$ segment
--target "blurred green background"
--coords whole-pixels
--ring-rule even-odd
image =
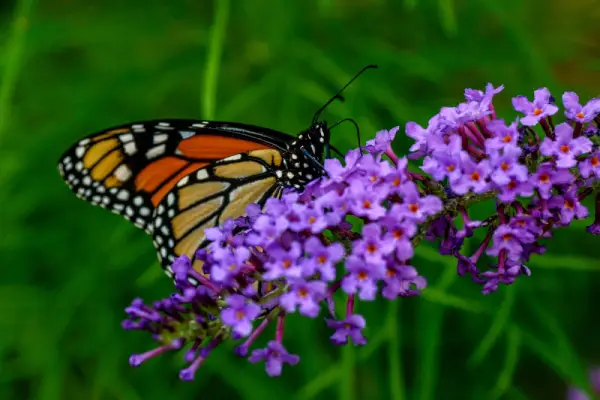
[[[345,93],[346,102],[333,104],[324,115],[331,122],[346,116],[356,118],[365,136],[413,120],[423,124],[442,106],[459,103],[464,87],[481,88],[488,82],[507,85],[495,102],[501,113],[510,107],[510,98],[546,85],[559,98],[563,90],[576,90],[586,99],[600,92],[600,0],[478,0],[406,0],[234,1],[154,0],[138,1],[8,0],[0,3],[0,266],[0,399],[295,399],[562,399],[568,384],[586,385],[586,367],[600,361],[599,321],[600,239],[584,232],[589,221],[575,223],[549,240],[548,254],[531,261],[532,276],[485,298],[470,280],[456,277],[453,260],[437,255],[433,247],[422,247],[414,262],[430,283],[423,297],[359,305],[368,320],[367,347],[338,349],[328,343],[329,332],[321,320],[291,319],[286,338],[287,349],[302,356],[302,362],[276,379],[268,378],[262,367],[234,357],[230,346],[213,353],[190,384],[177,380],[182,354],[160,356],[135,370],[127,365],[128,354],[147,350],[154,344],[145,333],[121,331],[124,307],[137,295],[149,301],[167,296],[173,287],[158,266],[150,238],[118,217],[78,200],[61,181],[55,165],[60,154],[77,139],[93,131],[130,121],[171,117],[200,118],[246,122],[294,133],[306,128],[315,110],[362,66],[377,62],[381,69],[368,72]],[[332,143],[343,150],[357,145],[351,125],[335,130]],[[401,136],[395,144],[401,153],[410,143]]]

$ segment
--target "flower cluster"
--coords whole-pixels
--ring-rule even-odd
[[[497,118],[491,99],[503,89],[488,85],[485,91],[465,90],[466,101],[453,108],[442,108],[425,129],[412,122],[406,125],[406,134],[415,140],[406,159],[397,156],[391,146],[399,128],[382,131],[363,148],[348,152],[343,163],[335,159],[325,160],[326,177],[311,182],[302,193],[289,192],[280,199],[269,199],[262,212],[256,204],[248,207],[246,216],[205,231],[211,245],[198,251],[193,260],[181,256],[172,266],[177,293],[150,306],[137,299],[126,310],[128,316],[124,328],[151,331],[161,346],[147,353],[131,356],[130,363],[136,366],[152,356],[186,347],[185,359],[190,365],[179,373],[181,378],[189,381],[210,352],[227,338],[244,339],[235,352],[253,362],[265,361],[268,375],[280,375],[283,364],[296,364],[300,357],[289,353],[283,344],[285,321],[292,313],[313,319],[326,312],[326,323],[332,330],[332,343],[364,345],[366,320],[357,312],[358,301],[372,301],[379,296],[391,300],[420,294],[427,283],[412,263],[415,248],[422,240],[439,241],[440,253],[456,257],[458,275],[468,274],[490,294],[501,284],[511,284],[519,275],[531,275],[526,263],[533,254],[545,252],[540,240],[550,237],[554,228],[568,225],[573,219],[587,217],[588,211],[581,201],[599,190],[600,174],[600,100],[593,100],[582,106],[574,93],[563,94],[566,121],[556,125],[551,117],[559,111],[547,88],[536,90],[533,103],[521,96],[513,99],[514,108],[524,116],[509,124]],[[468,210],[471,205],[495,200],[496,213],[481,221],[470,220]],[[474,254],[461,254],[464,242],[482,228],[485,233]],[[269,325],[275,325],[275,336],[264,349],[249,349]],[[587,231],[600,235],[600,197],[596,195],[596,219]],[[408,159],[423,159],[420,172],[409,172]],[[480,258],[485,255],[495,261],[484,271]],[[345,313],[338,316],[335,309],[342,294]]]

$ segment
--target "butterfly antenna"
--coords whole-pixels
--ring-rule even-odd
[[[358,146],[360,149],[361,145],[360,130],[358,125],[356,121],[350,118],[346,118],[337,122],[330,127],[330,129],[332,129],[337,126],[344,122],[350,122],[355,126],[357,135],[358,142]]]
[[[316,124],[321,114],[331,103],[337,99],[341,99],[343,102],[343,97],[341,97],[341,93],[356,79],[365,71],[372,68],[378,68],[378,65],[368,65],[363,68],[345,85],[330,99],[316,112],[313,118],[313,124]]]

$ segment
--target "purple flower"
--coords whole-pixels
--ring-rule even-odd
[[[533,186],[530,182],[526,181],[521,181],[515,176],[509,176],[506,184],[500,186],[501,191],[498,196],[499,200],[505,203],[510,203],[514,201],[517,197],[531,197],[533,194]]]
[[[361,217],[366,217],[372,220],[377,220],[386,214],[386,210],[380,202],[388,195],[383,187],[377,191],[370,190],[363,181],[355,180],[351,182],[351,183],[347,193],[347,198],[350,208],[354,215]]]
[[[379,264],[383,262],[384,257],[392,253],[395,245],[394,240],[388,236],[382,237],[381,228],[379,224],[372,223],[363,226],[362,232],[364,237],[363,239],[357,240],[353,243],[353,254],[362,258],[368,263]]]
[[[274,245],[269,248],[270,259],[265,265],[266,273],[262,276],[266,280],[275,280],[283,277],[292,278],[300,278],[304,274],[300,262],[300,257],[302,253],[301,245],[297,242],[292,242],[289,249],[285,249],[279,245]]]
[[[382,279],[385,273],[385,264],[382,262],[375,264],[371,264],[356,256],[348,256],[346,263],[346,268],[349,273],[342,279],[341,286],[345,293],[350,294],[358,292],[360,300],[374,300],[377,293],[377,282]]]
[[[335,333],[331,337],[332,342],[338,345],[344,345],[348,343],[348,338],[351,338],[355,345],[362,345],[366,344],[366,340],[361,331],[365,328],[366,322],[363,316],[357,314],[353,314],[340,321],[338,320],[326,319],[327,326],[335,329]]]
[[[596,178],[600,178],[600,152],[595,152],[597,153],[592,154],[582,162],[580,163],[579,168],[581,174],[585,179],[591,176],[595,176]]]
[[[460,161],[462,152],[461,139],[457,136],[451,136],[447,145],[437,145],[431,156],[425,157],[422,166],[422,170],[430,174],[435,179],[440,181],[447,177],[452,181],[458,180],[462,174]]]
[[[520,182],[525,182],[528,178],[528,172],[527,167],[519,163],[519,157],[521,153],[521,149],[515,146],[508,145],[503,148],[502,154],[495,152],[491,157],[491,163],[495,171],[491,174],[491,178],[498,186],[507,185],[513,178]]]
[[[219,252],[221,258],[217,260],[212,266],[210,272],[211,277],[215,282],[219,282],[229,286],[232,282],[233,278],[238,275],[246,263],[250,256],[250,251],[246,248],[240,247],[235,249],[235,253],[232,250]]]
[[[493,234],[493,245],[487,251],[487,255],[498,256],[502,250],[507,250],[507,256],[514,261],[520,258],[523,248],[521,244],[533,241],[533,235],[527,232],[521,230],[517,230],[507,225],[500,225]]]
[[[398,264],[390,260],[387,264],[386,272],[383,279],[385,284],[382,290],[382,295],[386,298],[392,300],[400,296],[404,296],[417,295],[426,286],[426,282],[424,278],[419,276],[415,268],[409,265]]]
[[[375,139],[367,141],[364,148],[371,153],[376,153],[385,152],[391,144],[395,137],[400,127],[396,127],[389,130],[382,130],[377,133]]]
[[[299,280],[292,283],[288,292],[281,295],[278,303],[288,312],[295,312],[298,307],[300,310],[300,314],[313,318],[319,314],[320,309],[319,304],[325,297],[326,290],[327,286],[325,282],[315,281],[306,282],[306,281]]]
[[[466,156],[462,156],[462,168],[463,174],[460,179],[450,182],[453,191],[460,195],[465,194],[471,190],[475,193],[482,193],[487,190],[489,185],[487,179],[490,173],[490,168],[489,161],[484,159],[478,163],[473,161]]]
[[[589,373],[589,380],[591,385],[592,391],[594,395],[600,395],[600,368],[596,367],[591,369]],[[590,400],[590,397],[583,391],[575,387],[570,386],[567,391],[567,400]]]
[[[587,123],[593,120],[600,112],[600,99],[593,99],[589,101],[583,107],[579,102],[579,96],[573,92],[565,92],[562,97],[562,100],[565,107],[565,116],[570,119],[579,123]]]
[[[555,114],[558,110],[557,106],[551,103],[551,94],[547,88],[541,88],[534,92],[534,102],[529,102],[525,96],[518,96],[513,99],[512,103],[515,110],[527,115],[520,120],[521,124],[528,126],[536,125],[542,119]]]
[[[484,92],[480,90],[470,89],[465,89],[464,93],[467,101],[472,102],[480,102],[485,109],[485,106],[489,107],[491,104],[493,96],[501,92],[504,88],[503,84],[496,88],[494,88],[492,84],[488,83]]]
[[[341,261],[345,253],[343,245],[339,243],[334,243],[329,246],[323,245],[320,239],[316,237],[309,237],[305,243],[305,249],[310,256],[310,258],[306,259],[303,265],[304,272],[304,276],[309,276],[313,274],[317,271],[320,273],[320,279],[326,281],[333,281],[335,278],[335,266],[337,262]]]
[[[515,121],[508,126],[507,127],[503,119],[491,120],[486,126],[488,130],[494,134],[495,136],[485,141],[485,146],[487,150],[498,150],[502,149],[506,146],[512,145],[513,146],[518,146],[520,135],[517,129],[517,121]]]
[[[224,325],[230,326],[235,333],[242,337],[248,336],[252,330],[252,322],[260,313],[261,307],[241,295],[233,294],[226,299],[227,306],[221,312],[221,317]]]
[[[295,365],[299,362],[300,358],[299,356],[289,353],[281,343],[273,340],[268,343],[266,348],[262,349],[255,349],[249,359],[250,363],[256,363],[262,361],[266,361],[266,371],[268,375],[272,377],[281,375],[283,364]]]
[[[592,147],[592,143],[587,137],[581,136],[573,139],[573,128],[566,123],[561,123],[555,128],[556,141],[546,137],[540,146],[540,150],[543,155],[550,156],[554,156],[557,158],[556,165],[560,168],[571,168],[577,164],[575,157],[582,154],[590,152]]]
[[[532,177],[532,183],[539,191],[542,199],[549,199],[552,193],[552,189],[554,185],[565,185],[571,183],[573,177],[568,170],[561,169],[556,171],[553,168],[551,163],[542,163],[539,167],[536,173]]]
[[[439,212],[443,207],[442,201],[438,197],[431,195],[420,197],[417,187],[413,182],[407,182],[402,186],[403,200],[402,205],[394,205],[391,210],[392,215],[396,215],[400,218],[405,218],[408,220],[419,223],[420,222],[424,222],[426,218]]]
[[[551,198],[548,203],[549,208],[554,208],[560,211],[560,222],[565,225],[569,224],[574,219],[582,219],[588,216],[588,209],[580,203],[576,191],[571,190],[563,195],[558,195]]]

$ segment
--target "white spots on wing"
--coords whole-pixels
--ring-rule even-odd
[[[192,124],[192,127],[195,128],[203,128],[207,126],[208,124],[208,122],[207,121],[203,121],[200,123]]]
[[[136,218],[135,222],[134,220],[134,225],[139,228],[144,228],[145,226],[145,222],[144,220],[140,218]]]
[[[156,228],[160,227],[162,223],[162,219],[161,217],[157,217],[154,221],[154,225]]]
[[[277,170],[276,173],[276,177],[278,178],[282,178],[283,176],[283,171],[279,170]]]
[[[319,140],[320,143],[325,143],[325,139],[321,137]]]
[[[106,192],[106,188],[104,186],[101,186],[97,187],[96,191],[99,193],[104,193]]]
[[[163,235],[168,236],[170,234],[169,229],[166,224],[161,227],[161,233],[162,231]]]
[[[312,180],[313,178],[314,177],[310,174],[306,174],[306,178],[309,180]]]
[[[136,124],[131,126],[134,132],[140,133],[145,132],[145,128],[143,124]]]
[[[130,142],[124,145],[124,151],[129,155],[133,155],[137,152],[137,148],[135,142]]]
[[[168,137],[168,135],[166,134],[155,134],[153,137],[153,143],[156,144],[158,144],[167,141]]]
[[[105,195],[102,199],[102,203],[106,204],[107,206],[110,202],[110,197],[106,196]]]
[[[143,204],[143,198],[140,196],[136,196],[133,200],[133,204],[138,207],[142,206]]]
[[[134,215],[134,209],[132,207],[128,206],[127,206],[125,210],[126,215],[130,216],[130,217]]]
[[[209,176],[207,171],[205,170],[207,169],[201,169],[197,171],[196,176],[198,180],[204,180],[208,178]]]
[[[126,189],[122,189],[117,195],[117,199],[124,201],[127,201],[129,198],[129,193]]]
[[[184,139],[188,138],[196,134],[192,131],[180,131],[180,136]]]
[[[121,134],[119,137],[120,141],[124,143],[128,142],[133,141],[133,136],[131,133],[127,133],[125,134]]]
[[[308,163],[304,163],[303,166],[305,168],[309,168],[309,164]]]
[[[172,248],[172,246],[173,248],[175,244],[173,239],[169,239],[167,245]]]
[[[298,155],[296,154],[292,154],[292,156],[291,156],[293,160],[294,160],[298,159]]]
[[[169,193],[167,196],[167,203],[170,207],[171,206],[174,204],[175,200],[175,195],[173,193]]]
[[[146,157],[149,159],[155,158],[161,155],[165,152],[166,148],[166,144],[162,144],[149,149],[146,153]]]
[[[161,237],[163,236],[157,236],[155,239],[156,243],[159,245],[163,244],[164,242],[163,238]]]
[[[161,255],[164,259],[165,256],[166,258],[167,252],[166,248],[162,247],[160,250]]]
[[[90,177],[88,176],[84,176],[82,180],[83,185],[87,186],[91,185],[92,182]]]
[[[147,207],[141,207],[139,211],[140,215],[143,216],[149,216],[150,214],[150,209]]]
[[[90,142],[90,138],[85,138],[81,140],[80,139],[79,144],[80,146],[84,146],[88,144]]]
[[[114,172],[115,177],[120,181],[123,182],[127,181],[132,175],[132,172],[127,165],[123,164],[121,164]]]
[[[176,212],[174,209],[169,209],[171,210],[168,210],[167,214],[168,218],[173,218],[175,216]]]
[[[83,163],[80,161],[76,163],[75,166],[76,171],[82,171],[83,167]]]
[[[225,158],[221,160],[221,162],[232,161],[240,160],[242,157],[242,155],[240,154],[235,154],[237,155],[230,156]]]
[[[85,153],[85,147],[81,146],[78,146],[75,150],[75,154],[78,158],[82,158]]]
[[[164,213],[165,209],[164,205],[163,204],[159,204],[157,211],[157,212],[159,215]]]
[[[113,205],[113,209],[119,212],[124,211],[122,210],[126,207],[122,204],[120,204],[118,203]]]
[[[189,179],[189,177],[188,176],[184,176],[177,184],[178,187],[182,187],[182,186],[186,185]]]
[[[290,179],[294,178],[295,174],[294,176],[294,173],[290,172],[287,172],[287,175],[286,175],[288,179]]]
[[[93,196],[91,200],[93,200],[91,201],[97,204],[101,201],[101,197],[98,195],[94,195],[96,196]]]

